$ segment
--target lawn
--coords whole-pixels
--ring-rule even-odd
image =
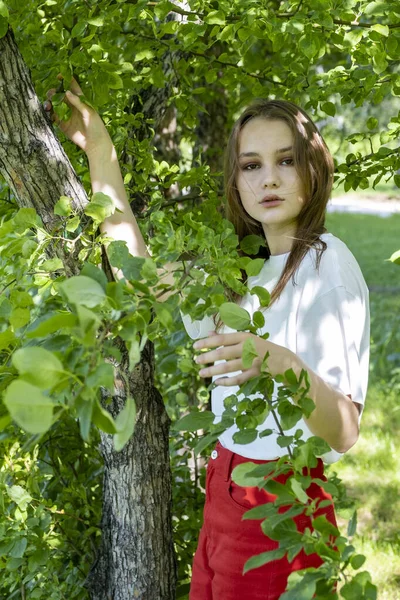
[[[369,570],[378,589],[378,600],[400,600],[400,468],[400,447],[398,443],[400,430],[400,266],[386,261],[400,246],[400,213],[384,219],[376,216],[344,213],[330,213],[327,217],[326,228],[345,242],[358,261],[370,291],[371,327],[371,358],[368,390],[365,409],[362,420],[360,437],[356,445],[337,463],[329,467],[331,473],[335,471],[345,483],[349,495],[357,501],[359,526],[353,542],[357,549],[368,557],[363,569]],[[339,519],[339,524],[345,527],[346,521]]]

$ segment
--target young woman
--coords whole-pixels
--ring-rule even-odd
[[[271,304],[264,310],[265,325],[259,335],[269,331],[268,341],[247,332],[236,332],[209,317],[193,322],[188,315],[181,314],[189,336],[199,340],[193,347],[208,350],[194,359],[203,366],[200,375],[210,377],[216,385],[212,392],[212,409],[218,422],[224,409],[224,398],[238,391],[240,384],[260,374],[261,359],[270,351],[268,366],[272,376],[292,368],[298,377],[303,368],[309,372],[310,386],[309,395],[316,404],[315,410],[285,434],[290,435],[301,427],[303,440],[315,435],[324,439],[332,450],[319,459],[310,475],[324,479],[324,463],[333,463],[356,443],[367,390],[369,362],[369,292],[356,260],[344,243],[327,231],[324,225],[327,204],[332,189],[333,161],[324,141],[310,117],[292,102],[259,100],[246,109],[235,124],[227,146],[225,176],[228,219],[234,224],[239,240],[252,233],[265,237],[267,250],[259,254],[266,260],[259,274],[248,278],[246,287],[263,286],[271,293]],[[212,452],[207,467],[204,519],[193,564],[190,600],[277,600],[285,589],[291,571],[321,564],[321,557],[300,552],[290,564],[285,557],[243,574],[243,564],[252,556],[278,547],[278,543],[266,537],[260,527],[260,521],[242,519],[243,514],[252,507],[276,499],[264,489],[236,486],[231,477],[233,467],[250,459],[258,464],[273,461],[288,452],[277,444],[276,425],[270,415],[258,429],[272,428],[275,433],[242,446],[234,442],[235,425],[224,432]],[[115,239],[125,240],[134,256],[149,256],[146,245],[129,206],[114,147],[99,115],[79,100],[81,89],[74,80],[65,100],[73,111],[67,123],[54,117],[66,135],[86,152],[89,162],[93,192],[101,191],[111,196],[122,213],[116,213],[102,224],[102,230]],[[244,369],[241,358],[243,343],[249,335],[253,338],[259,356],[250,369]],[[233,296],[251,315],[260,308],[256,295]],[[307,491],[311,498],[332,499],[322,488],[313,483]],[[294,518],[299,532],[311,526],[310,518],[302,515]],[[334,509],[331,505],[318,511],[336,525]],[[166,281],[172,283],[175,263],[166,265]],[[277,397],[279,384],[275,384],[273,398]],[[49,100],[44,108],[52,110]]]

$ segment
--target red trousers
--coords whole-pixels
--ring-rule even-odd
[[[250,459],[227,450],[218,442],[207,465],[206,484],[206,498],[204,510],[204,521],[200,533],[197,550],[194,557],[189,600],[278,600],[286,588],[288,575],[292,572],[303,568],[320,566],[323,560],[316,554],[306,555],[302,550],[290,564],[285,557],[249,571],[243,575],[243,566],[251,556],[278,548],[279,543],[265,536],[260,527],[262,520],[242,520],[243,514],[252,507],[277,499],[265,490],[257,487],[240,487],[231,480],[232,469],[237,465],[249,461],[260,464],[272,461]],[[333,499],[321,487],[313,483],[307,491],[310,498]],[[298,531],[304,531],[306,527],[311,528],[311,518],[300,515],[294,518]],[[324,514],[331,523],[337,526],[333,505],[318,510],[317,514]],[[311,472],[312,477],[318,477],[325,481],[323,461],[318,458],[318,464]],[[276,480],[283,483],[288,475],[279,475]]]

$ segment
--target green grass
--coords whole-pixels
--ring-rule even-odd
[[[368,558],[363,568],[371,573],[374,582],[378,587],[378,600],[400,600],[400,446],[398,442],[400,436],[400,292],[391,292],[389,288],[400,287],[400,266],[384,261],[400,248],[400,214],[388,218],[345,213],[329,213],[327,219],[326,228],[345,242],[358,261],[370,291],[371,327],[371,362],[366,406],[361,423],[360,437],[356,445],[336,463],[329,468],[330,472],[336,471],[345,484],[349,495],[355,499],[358,512],[358,528],[353,543],[359,551]],[[346,521],[338,519],[344,535]],[[388,291],[372,291],[377,288],[388,288]],[[387,360],[395,354],[399,355],[396,360]],[[394,371],[396,365],[399,371],[396,377]]]

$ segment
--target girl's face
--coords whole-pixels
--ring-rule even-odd
[[[292,244],[292,237],[296,230],[296,219],[304,203],[304,195],[302,182],[294,166],[291,148],[293,144],[293,135],[288,125],[283,120],[271,120],[261,117],[257,117],[250,120],[242,129],[239,135],[239,165],[236,181],[237,188],[244,208],[249,215],[261,223],[272,255],[288,252]],[[283,199],[276,206],[260,204],[266,195],[276,195]]]

